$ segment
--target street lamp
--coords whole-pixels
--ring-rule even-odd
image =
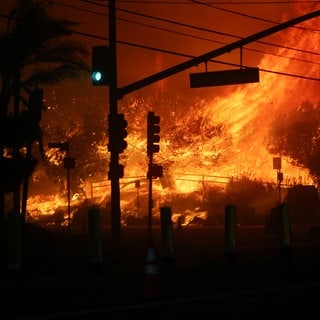
[[[70,169],[74,169],[75,167],[75,159],[74,157],[70,157],[69,147],[69,143],[68,142],[62,143],[58,143],[54,142],[56,143],[50,143],[48,144],[48,148],[57,148],[61,151],[66,151],[67,155],[64,159],[64,167],[67,171],[67,196],[68,216],[68,226],[70,230],[71,222],[71,217],[70,198]]]

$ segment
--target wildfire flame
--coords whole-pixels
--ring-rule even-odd
[[[280,75],[282,73],[314,78],[320,78],[320,69],[316,60],[320,42],[320,31],[313,31],[320,28],[320,19],[313,19],[295,27],[289,28],[272,38],[274,42],[286,45],[280,47],[272,54],[266,54],[259,63],[260,70],[272,70],[272,72],[260,72],[260,83],[230,86],[211,98],[199,99],[197,105],[189,108],[187,113],[183,111],[185,106],[167,106],[155,112],[162,118],[161,128],[160,154],[155,155],[155,162],[164,166],[165,181],[155,181],[153,191],[159,194],[159,204],[173,193],[186,193],[196,191],[203,187],[204,183],[222,184],[232,177],[238,177],[244,175],[272,183],[276,182],[276,172],[272,166],[274,156],[267,152],[264,142],[271,121],[298,106],[303,101],[308,100],[314,103],[318,101],[318,82],[305,79]],[[124,213],[128,207],[137,207],[138,196],[142,197],[147,194],[147,185],[146,174],[147,168],[145,123],[146,115],[151,107],[147,104],[128,123],[129,128],[143,127],[139,132],[132,130],[127,137],[128,147],[121,159],[125,166],[125,177],[121,181],[121,207]],[[55,195],[49,199],[41,199],[36,196],[28,199],[28,210],[34,218],[39,214],[49,214],[67,201]],[[95,182],[91,176],[82,186],[86,194],[102,202],[111,194],[109,181]],[[307,170],[290,165],[289,159],[282,159],[282,169],[286,183],[297,181],[308,184],[312,183]],[[297,15],[305,13],[306,7],[300,4],[295,7]],[[106,141],[101,141],[100,150],[106,150],[100,154],[107,159]],[[138,189],[135,183],[138,179],[143,184]],[[132,109],[139,103],[133,100]],[[163,183],[170,187],[164,189]],[[72,200],[73,205],[79,200]],[[297,48],[296,52],[289,48]]]

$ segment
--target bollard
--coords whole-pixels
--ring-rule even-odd
[[[88,209],[88,220],[89,242],[89,246],[90,262],[94,267],[98,267],[101,266],[103,258],[102,249],[102,235],[101,224],[100,211],[98,207],[92,207]]]
[[[278,205],[279,217],[279,225],[280,231],[279,229],[280,247],[281,251],[286,257],[290,257],[291,237],[291,228],[289,216],[289,205],[285,203],[282,203]]]
[[[160,208],[161,221],[161,225],[162,247],[162,256],[163,260],[167,266],[173,266],[174,258],[173,232],[172,226],[171,213],[171,208],[166,206]]]
[[[277,235],[279,231],[279,208],[277,207],[272,207],[269,214],[266,218],[266,222],[265,229],[266,233],[268,236]]]
[[[19,275],[21,271],[21,249],[22,245],[21,240],[21,217],[19,212],[13,211],[8,213],[8,270],[11,275]]]
[[[234,261],[236,253],[236,227],[237,229],[236,220],[236,206],[230,204],[225,207],[225,253],[228,260],[233,261]]]

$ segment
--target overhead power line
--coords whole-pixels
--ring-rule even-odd
[[[143,46],[122,41],[117,41],[117,43],[119,43],[131,46],[138,47],[158,52],[162,52],[162,53],[174,55],[191,59],[196,58],[196,56],[190,55],[183,53],[179,53],[175,51],[164,50],[162,49]],[[304,80],[320,81],[320,78],[308,77],[308,76],[293,74],[282,72],[259,68],[260,71],[267,73],[277,74],[279,75],[297,78],[306,79]],[[239,64],[235,64],[227,62],[223,62],[218,60],[212,59],[207,60],[214,63],[237,67],[241,66]],[[320,63],[314,62],[309,62],[315,64],[320,65]],[[242,67],[247,68],[251,66],[248,66],[242,65]],[[302,62],[308,62],[306,61],[302,60]]]
[[[144,26],[167,32],[178,34],[188,37],[191,37],[196,39],[200,39],[206,41],[213,42],[226,45],[227,43],[219,41],[204,38],[196,36],[181,32],[179,32],[169,29],[164,28],[157,26],[150,25],[146,23],[137,22],[122,18],[116,18],[119,20]],[[298,51],[303,53],[319,55],[320,54],[304,50],[292,48],[263,41],[256,41],[259,43],[289,50]],[[165,21],[171,23],[177,24],[195,29],[199,29],[203,31],[213,33],[217,33],[217,31],[205,28],[201,28],[188,24],[182,24],[178,22],[166,19]],[[237,36],[226,33],[218,33],[218,34],[231,37],[238,39],[242,39],[242,37]],[[265,54],[275,55],[270,53],[260,50],[245,48],[245,49]],[[162,18],[147,15],[143,15],[149,18],[158,20]],[[135,12],[120,9],[120,11],[126,11],[132,14],[136,14],[141,15]],[[278,24],[279,23],[269,20],[264,20],[274,24]],[[320,32],[319,30],[314,30],[307,28],[303,28],[301,29],[306,29],[312,31]],[[207,2],[193,1],[198,4],[203,4]],[[51,2],[64,6],[65,5],[55,1]],[[296,59],[294,58],[282,56],[283,58],[292,59]],[[83,2],[92,3],[92,1],[83,0]],[[251,16],[247,16],[254,19],[257,17]],[[107,16],[107,14],[103,14],[99,13],[100,15]],[[301,28],[299,26],[294,26],[292,27]],[[238,12],[231,12],[236,14]],[[76,9],[78,7],[73,7]],[[102,5],[105,6],[107,5]],[[259,19],[262,20],[264,19]],[[282,55],[277,55],[280,56]]]
[[[125,41],[117,40],[117,43],[120,44],[135,47],[152,51],[159,52],[172,55],[188,58],[196,58],[194,57],[196,56],[183,53],[180,53],[176,51],[172,51],[143,45],[138,45],[140,44]],[[320,81],[320,79],[316,78],[309,77],[297,75],[286,73],[282,73],[270,70],[264,69],[260,69],[260,71],[284,75],[292,77],[297,77],[305,79],[312,80]],[[286,57],[279,55],[270,53],[270,55],[273,55],[283,57],[289,59],[296,60],[302,62],[303,62],[320,65],[320,63],[292,57]],[[239,65],[220,61],[211,59],[210,62],[214,62],[216,63],[223,64],[231,66],[239,66]],[[101,37],[97,36],[94,38],[101,40],[107,41],[110,39],[107,37]],[[92,36],[85,33],[79,32],[74,31],[73,33],[78,34],[84,36]],[[249,50],[258,51],[253,49],[247,49]],[[261,51],[261,53],[265,54],[265,52]],[[320,53],[313,53],[319,55],[320,55]],[[248,66],[242,66],[245,67],[250,67]]]
[[[158,20],[162,20],[166,22],[183,26],[202,31],[213,33],[224,36],[233,37],[233,38],[242,39],[242,37],[233,35],[228,33],[220,32],[210,29],[202,28],[192,25],[170,20],[139,13],[128,10],[122,9],[118,9],[118,11],[122,11],[130,14],[137,15],[141,15],[148,18]],[[149,25],[144,23],[132,21],[122,18],[117,18],[117,20],[143,25],[147,27],[156,29],[168,32],[179,34],[186,36],[195,38],[199,38],[199,37],[172,30],[167,29],[156,26]],[[273,44],[268,42],[260,41],[256,41],[259,43],[277,47],[281,47],[287,49],[293,50],[297,50],[303,53],[303,51],[297,49],[285,47],[280,45]],[[262,19],[252,16],[246,15],[246,16],[251,18],[269,22],[274,24],[278,24],[278,23],[270,20],[266,20]],[[319,32],[318,30],[296,26],[292,27],[299,28],[310,31]],[[65,6],[65,5],[55,1],[51,1],[59,5]],[[92,1],[87,1],[83,0],[83,2],[92,3]],[[107,14],[103,14],[99,13],[99,14],[107,17]],[[235,14],[239,14],[239,13],[228,10]],[[199,3],[203,4],[203,2],[195,1],[195,2]],[[209,40],[207,41],[213,42],[215,41]],[[217,43],[223,43],[218,41],[217,41]],[[266,54],[270,54],[267,51]],[[313,53],[311,52],[305,52],[308,53]],[[77,9],[76,7],[73,8]]]
[[[167,22],[168,22],[181,25],[200,30],[216,34],[230,37],[238,39],[243,39],[243,37],[233,35],[228,33],[218,32],[210,29],[197,27],[187,24],[183,24],[171,20],[167,20]],[[146,26],[152,28],[158,29],[164,31],[179,34],[190,37],[199,39],[200,37],[171,30],[156,26],[149,25],[147,24],[143,24],[140,22],[131,21],[127,19],[119,18],[117,19],[128,22]],[[274,44],[269,42],[261,41],[256,41],[254,42],[258,43],[279,48],[282,48],[290,50],[302,52],[310,54],[314,54],[318,55],[318,53],[316,53],[300,49],[296,49],[291,47],[287,47],[282,45]],[[202,40],[219,43],[222,44],[227,44],[225,43],[214,40],[202,38]],[[270,53],[264,52],[268,55]],[[318,29],[317,32],[320,32]]]
[[[247,14],[211,5],[213,4],[218,5],[222,2],[210,2],[202,1],[190,0],[184,4],[188,4],[201,5],[208,6],[216,10],[224,11],[232,14],[241,16],[260,21],[276,24],[278,24],[278,22]],[[319,1],[312,1],[294,1],[272,2],[268,3],[274,3],[303,3],[307,2],[314,3],[312,2],[319,3]],[[151,1],[153,2],[143,1],[133,1],[136,3],[147,3],[154,4],[156,3],[161,4],[165,3],[169,4],[173,4],[175,2],[160,2],[162,1],[157,2]],[[106,7],[107,9],[108,5],[103,5],[103,4],[85,0],[80,1],[91,4],[96,4],[100,6]],[[312,31],[319,32],[319,30],[314,30],[310,28],[301,27],[297,26],[292,26],[295,28],[306,29]],[[162,20],[161,18],[147,15],[144,15],[149,18],[153,18],[158,20]],[[239,2],[226,2],[226,4],[239,4]],[[132,4],[132,1],[117,1],[119,2],[123,2]],[[117,11],[126,11],[123,9],[117,8]],[[138,12],[132,12],[129,13],[140,15]],[[247,4],[254,4],[254,2],[247,2]],[[176,4],[182,4],[182,2],[176,2]],[[168,21],[164,19],[164,21],[170,22],[174,22],[169,20]],[[263,2],[256,2],[257,5]],[[240,2],[243,4],[245,2]]]
[[[190,58],[195,58],[195,56],[168,50],[142,45],[135,43],[125,41],[117,40],[117,43],[130,46],[153,51],[160,52],[167,54]],[[140,23],[132,21],[126,19],[118,18],[119,19],[127,22],[141,24],[150,27],[169,32],[171,32],[194,38],[197,38],[202,40],[214,42],[225,45],[226,43],[221,42],[195,36],[174,31],[167,29]],[[264,69],[260,69],[260,71],[282,75],[292,77],[296,77],[304,79],[311,80],[320,81],[320,79],[311,77],[280,72]],[[265,51],[248,48],[244,48],[244,49],[270,55],[278,56],[283,58],[295,60],[303,62],[315,64],[319,64],[319,63],[302,59],[291,57],[287,57],[280,55],[265,52]],[[297,51],[304,53],[311,54],[320,55],[320,53],[311,52],[309,51],[296,49],[289,47],[282,46],[266,42],[256,41],[267,45],[278,47],[290,50]],[[107,16],[107,14],[103,14],[95,11],[90,10],[59,3],[60,2],[54,1],[50,1],[55,4],[69,7],[73,9],[82,10],[87,12],[104,16]],[[73,34],[77,34],[83,36],[97,39],[105,41],[109,41],[108,37],[104,37],[77,31],[72,31]],[[223,62],[215,60],[209,60],[212,62],[223,64],[231,66],[240,66],[235,64]],[[221,33],[224,35],[240,39],[243,39],[237,36]],[[120,9],[120,11],[125,11],[133,14],[144,15],[130,11]],[[83,2],[94,4],[98,4],[91,1],[80,0]],[[168,22],[179,24],[179,22],[164,19]],[[0,14],[0,17],[8,19],[9,17],[6,15]],[[147,15],[148,18],[161,19],[159,18]],[[211,32],[216,32],[209,29],[204,29],[204,31]],[[193,28],[198,28],[191,25],[185,25],[188,27]],[[106,7],[106,5],[99,3],[100,6]],[[210,3],[208,2],[200,2],[203,3]],[[120,2],[126,2],[125,0]],[[199,3],[199,1],[193,1]],[[306,1],[309,2],[314,2],[312,1]]]
[[[205,1],[204,3],[208,4],[221,5],[272,5],[295,4],[299,3],[303,4],[308,3],[316,3],[320,1],[318,0],[303,0],[293,1],[290,0],[286,1],[241,1],[237,2],[233,1]],[[148,4],[152,5],[155,4],[160,5],[158,4],[171,5],[190,5],[194,4],[187,1],[150,1],[144,0],[146,1],[140,0],[136,1],[128,0],[120,0],[116,1],[119,3],[142,4]],[[83,1],[86,2],[93,2],[91,1]]]
[[[320,16],[320,10],[318,10],[292,19],[280,24],[251,35],[243,39],[234,42],[221,48],[211,51],[179,64],[145,78],[118,89],[119,98],[129,93],[166,78],[173,75],[191,68],[216,57],[242,47],[257,40],[278,32],[287,28],[294,25],[310,19],[315,18]]]
[[[278,22],[271,20],[258,17],[243,13],[237,12],[232,10],[219,7],[213,5],[209,3],[203,1],[189,0],[190,2],[211,8],[217,10],[222,11],[236,15],[237,15],[260,21],[266,22],[274,24],[278,24]],[[294,28],[303,29],[312,30],[311,28],[306,28],[299,26],[291,26]],[[313,30],[314,31],[320,32],[319,31],[319,30]]]
[[[117,40],[117,43],[120,44],[139,48],[162,53],[167,54],[188,58],[195,58],[195,56],[183,53],[180,53],[176,51],[172,51],[164,49],[156,48],[135,43],[125,41]],[[258,69],[263,72],[276,74],[290,77],[294,77],[303,79],[316,81],[320,81],[320,79],[318,78],[309,77],[301,75],[292,74],[274,71],[266,69],[262,69]],[[107,41],[110,39],[107,37],[97,36],[90,34],[76,31],[72,31],[73,34],[75,34],[87,37],[94,38],[100,40]],[[235,66],[239,67],[239,65],[220,61],[211,59],[208,61],[212,62],[231,66]],[[279,56],[284,58],[296,60],[308,63],[316,64],[320,64],[320,63],[300,59],[281,56]],[[246,49],[259,52],[258,50],[250,49]],[[275,55],[277,54],[266,53],[271,55]],[[250,66],[241,65],[244,67],[248,67]],[[312,53],[315,54],[320,55],[320,53]],[[262,50],[261,53],[266,54]],[[0,16],[7,17],[0,14]]]

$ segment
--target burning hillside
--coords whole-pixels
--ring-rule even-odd
[[[276,172],[272,166],[274,155],[269,154],[264,143],[271,121],[298,106],[304,99],[314,103],[318,102],[319,83],[307,78],[320,79],[319,65],[317,61],[320,38],[320,19],[313,19],[296,27],[292,27],[272,38],[273,43],[278,43],[277,48],[262,58],[258,66],[260,70],[260,83],[230,86],[222,89],[211,98],[208,90],[201,98],[201,91],[195,91],[196,95],[193,99],[170,95],[165,85],[145,90],[120,100],[120,112],[124,114],[128,122],[128,147],[120,157],[120,161],[125,167],[125,175],[121,182],[121,206],[124,214],[136,213],[139,199],[145,199],[147,190],[145,185],[148,160],[146,153],[146,120],[148,111],[152,110],[161,117],[161,128],[160,153],[155,155],[154,162],[164,166],[164,176],[161,181],[155,181],[154,193],[158,204],[155,209],[175,195],[200,192],[206,186],[223,186],[233,178],[247,177],[273,184],[277,182]],[[50,107],[43,124],[48,139],[59,136],[62,141],[70,140],[73,145],[72,151],[77,160],[77,168],[72,172],[73,182],[73,190],[82,190],[82,195],[76,199],[78,192],[73,191],[73,205],[84,199],[93,199],[102,205],[109,199],[110,187],[107,177],[109,157],[107,146],[106,128],[108,112],[105,102],[98,98],[94,102],[72,99],[74,117],[65,115],[67,111],[57,104]],[[292,166],[289,159],[283,158],[282,167],[285,181],[290,184],[294,181],[310,184],[312,182],[307,169]],[[41,199],[32,194],[28,202],[28,211],[34,216],[36,206],[39,211]],[[77,138],[81,135],[91,139],[86,149]],[[53,128],[51,113],[62,113],[54,119],[60,123]],[[65,173],[61,169],[62,165],[58,162],[55,170],[59,170],[61,178]],[[95,117],[91,114],[96,101],[100,101],[100,106],[95,109]],[[300,4],[297,8],[297,15],[304,11]],[[54,94],[47,98],[50,104],[55,99]],[[87,175],[79,173],[80,168],[86,168]],[[146,204],[140,204],[140,208],[146,214]],[[138,179],[141,183],[141,188],[136,185]],[[195,205],[189,209],[194,212]]]

